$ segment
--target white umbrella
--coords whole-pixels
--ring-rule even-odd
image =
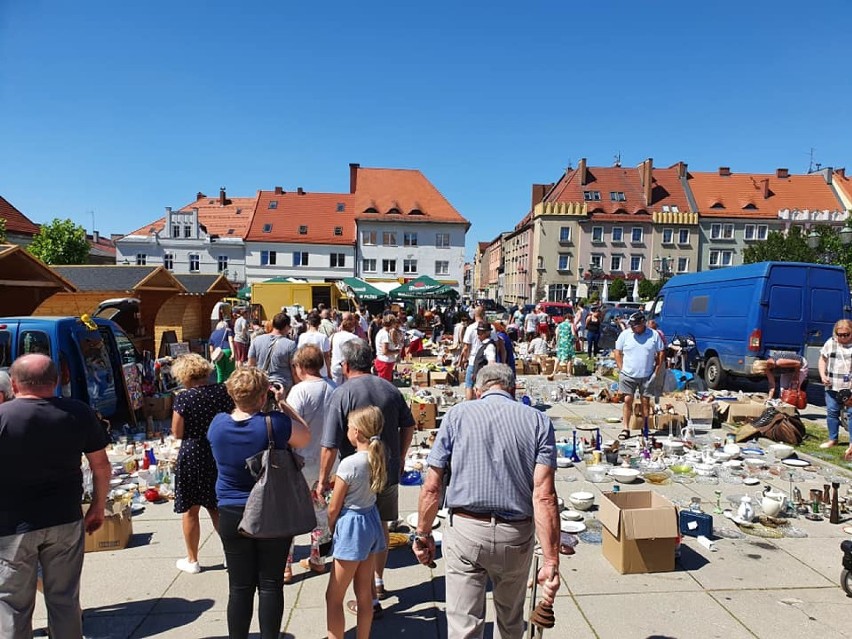
[[[632,299],[635,303],[639,301],[639,280],[635,278],[634,283],[632,295]]]
[[[567,287],[567,292],[566,301],[570,301],[572,298],[572,286],[569,284]]]
[[[609,289],[608,280],[604,280],[603,288],[601,296],[601,301],[604,302],[608,302]]]

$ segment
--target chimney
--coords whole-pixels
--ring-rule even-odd
[[[839,168],[834,171],[836,175],[840,177],[841,179],[845,179],[846,178],[845,173],[845,167],[843,168]]]
[[[719,175],[722,176],[730,176],[731,172],[730,167],[719,167]]]
[[[277,195],[283,195],[283,187],[281,186],[275,186],[274,190],[274,194]]]
[[[762,188],[762,194],[764,199],[768,199],[770,194],[769,185],[769,178],[765,178],[761,180]]]
[[[94,244],[98,244],[100,239],[99,231],[93,230],[92,236],[93,242]]]
[[[350,171],[350,193],[353,194],[356,192],[357,182],[357,172],[360,167],[360,163],[349,163]]]
[[[586,158],[581,158],[576,171],[579,176],[581,186],[585,186],[587,182],[587,163]]]
[[[302,187],[298,187],[297,190],[297,194],[300,195],[304,195],[305,193]]]
[[[220,206],[224,206],[227,204],[226,191],[225,187],[220,187],[219,202]]]
[[[196,201],[206,198],[206,196],[203,192],[199,191],[198,191],[196,195]]]
[[[531,207],[533,208],[542,201],[547,190],[547,185],[541,184],[532,184],[532,190]]]
[[[681,179],[685,178],[687,173],[687,164],[681,161],[676,164],[677,174],[677,178]]]
[[[779,178],[788,178],[789,176],[789,170],[786,168],[778,168],[776,171],[776,177]]]
[[[652,203],[653,181],[653,160],[649,157],[642,163],[640,173],[643,189],[643,194],[646,206],[650,207]]]

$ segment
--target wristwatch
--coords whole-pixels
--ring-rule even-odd
[[[433,539],[433,534],[430,532],[420,532],[418,530],[415,534],[415,541],[425,540],[429,540]]]

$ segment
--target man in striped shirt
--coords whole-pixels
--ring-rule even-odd
[[[427,461],[429,469],[421,491],[414,548],[418,560],[425,565],[433,560],[435,548],[430,528],[439,508],[444,477],[452,468],[445,501],[450,513],[443,540],[446,575],[448,638],[481,637],[484,631],[486,582],[491,580],[497,623],[501,637],[522,638],[524,631],[523,609],[526,586],[536,535],[541,545],[545,562],[536,577],[543,589],[543,600],[552,603],[559,586],[558,563],[559,522],[554,478],[556,462],[554,428],[549,418],[539,411],[514,400],[514,373],[506,364],[489,364],[479,371],[474,385],[478,399],[458,404],[447,411]]]

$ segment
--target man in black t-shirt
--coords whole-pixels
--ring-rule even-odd
[[[84,531],[91,534],[102,526],[111,470],[105,449],[106,435],[93,410],[83,402],[53,396],[58,382],[57,370],[52,360],[41,354],[30,354],[18,358],[9,369],[15,400],[0,404],[0,485],[6,488],[0,492],[0,564],[4,565],[0,587],[0,637],[14,639],[32,636],[32,615],[36,592],[36,572],[41,564],[50,635],[56,637],[82,637],[82,626],[79,593],[84,547]],[[81,509],[82,487],[81,454],[86,454],[93,476],[92,502],[84,518]]]

